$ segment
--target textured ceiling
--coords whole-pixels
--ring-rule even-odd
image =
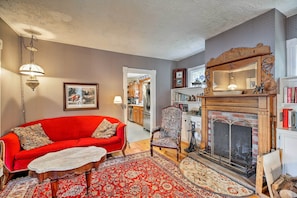
[[[278,10],[288,17],[297,14],[297,0],[228,0],[228,1],[216,0],[98,0],[0,0],[0,16],[17,34],[27,37],[32,36],[26,32],[35,31],[41,34],[36,35],[38,39],[116,52],[128,54],[172,60],[180,60],[195,54],[204,50],[205,40],[266,12],[274,8]]]

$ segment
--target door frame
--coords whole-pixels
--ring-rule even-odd
[[[4,40],[0,39],[0,101],[2,100],[2,89],[1,91],[2,83],[2,53],[3,45],[3,41]],[[0,120],[0,130],[1,130],[0,134],[1,136],[3,135],[2,132],[2,105],[1,105],[2,103],[0,102],[1,117]]]
[[[124,90],[123,98],[123,102],[126,107],[127,107],[127,96],[128,98],[127,92],[128,92],[127,88],[128,84],[127,81],[128,73],[132,73],[145,74],[150,75],[151,79],[150,84],[150,90],[151,96],[150,94],[151,107],[150,126],[151,130],[156,127],[156,70],[137,69],[133,68],[129,68],[124,66],[123,69],[123,92]],[[127,114],[128,108],[125,108],[124,111],[124,123],[127,123],[128,119]]]

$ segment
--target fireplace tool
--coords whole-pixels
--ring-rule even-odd
[[[189,147],[185,149],[185,153],[186,151],[187,153],[196,151],[196,142],[195,133],[197,133],[195,130],[196,126],[195,128],[195,122],[191,121],[191,130],[188,131],[191,131],[191,138]],[[198,134],[197,135],[198,137]]]

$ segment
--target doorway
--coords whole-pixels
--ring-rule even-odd
[[[128,90],[127,91],[128,84],[128,73],[134,73],[138,74],[149,75],[151,79],[150,80],[150,117],[149,121],[150,125],[150,129],[149,133],[156,125],[156,70],[152,70],[138,69],[133,68],[123,67],[123,92],[124,90],[123,99],[123,103],[128,107],[128,99],[127,101],[128,95],[127,96]],[[127,125],[128,119],[128,109],[129,108],[125,108],[124,113],[124,121]]]

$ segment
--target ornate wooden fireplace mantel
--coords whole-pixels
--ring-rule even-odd
[[[202,101],[202,133],[201,150],[205,149],[208,145],[210,121],[209,112],[213,111],[228,112],[234,112],[250,114],[256,114],[258,119],[258,153],[259,155],[270,152],[270,151],[275,145],[276,95],[276,91],[277,85],[271,72],[274,65],[274,56],[271,54],[269,46],[263,46],[263,44],[259,44],[254,48],[234,48],[221,54],[221,55],[216,58],[212,58],[206,65],[206,81],[207,87],[204,91],[205,95],[201,97]]]

